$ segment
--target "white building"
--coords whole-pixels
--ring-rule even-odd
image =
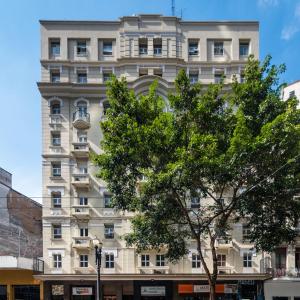
[[[41,80],[38,85],[41,94],[43,143],[43,223],[45,274],[37,277],[45,282],[45,299],[75,299],[84,288],[87,300],[95,293],[96,272],[92,239],[96,237],[104,242],[101,273],[104,300],[121,299],[149,299],[155,296],[161,299],[206,299],[208,295],[206,278],[192,241],[190,254],[176,264],[167,263],[162,253],[149,252],[138,255],[134,248],[128,248],[120,237],[130,230],[130,214],[116,211],[110,207],[110,195],[106,189],[106,183],[94,177],[96,170],[89,159],[89,151],[99,153],[101,136],[99,125],[107,107],[105,82],[113,72],[118,77],[125,76],[129,85],[137,94],[146,91],[155,78],[158,82],[157,93],[164,97],[174,88],[174,80],[179,70],[185,68],[192,82],[200,81],[205,84],[219,81],[222,75],[226,75],[225,84],[230,82],[234,76],[243,81],[243,70],[249,54],[259,57],[259,23],[247,21],[231,22],[227,21],[217,22],[184,21],[178,18],[158,15],[141,15],[122,18],[116,21],[41,21]],[[220,272],[217,289],[220,297],[253,299],[262,294],[264,280],[270,277],[266,269],[275,258],[256,252],[252,245],[246,242],[248,229],[242,224],[235,224],[232,229],[232,241],[228,242],[220,240],[217,244]],[[209,261],[209,251],[205,251],[206,257]]]

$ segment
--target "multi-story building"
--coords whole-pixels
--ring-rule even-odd
[[[42,256],[42,205],[16,191],[12,187],[12,175],[4,169],[0,168],[0,300],[28,299],[39,300],[42,293],[43,282],[33,278],[33,275],[43,271],[43,263],[40,259]]]
[[[103,299],[146,299],[154,297],[161,299],[203,299],[208,297],[207,281],[194,245],[192,241],[190,253],[176,264],[168,263],[162,253],[149,252],[137,254],[134,248],[128,248],[120,237],[130,230],[130,214],[117,211],[110,207],[110,195],[104,182],[95,177],[96,170],[89,158],[91,152],[99,153],[101,136],[99,124],[108,106],[106,98],[106,83],[112,73],[118,77],[125,76],[129,86],[137,93],[144,93],[155,78],[158,82],[157,93],[164,98],[174,87],[174,80],[179,70],[183,68],[189,75],[191,82],[200,81],[204,84],[218,81],[225,75],[225,84],[230,83],[234,76],[243,82],[243,70],[249,54],[253,54],[257,59],[259,54],[259,23],[250,21],[213,22],[183,21],[179,18],[156,15],[140,15],[121,18],[116,21],[41,21],[41,80],[38,84],[42,99],[43,159],[43,223],[45,274],[37,277],[45,281],[45,299],[80,299],[91,299],[95,293],[96,273],[93,244],[95,238],[102,240],[103,244],[101,274]],[[251,244],[247,243],[247,233],[250,229],[240,224],[234,224],[232,232],[232,240],[228,242],[219,240],[217,246],[220,272],[217,290],[221,297],[255,299],[263,293],[262,281],[269,277],[266,269],[275,258],[264,253],[257,253]],[[204,251],[204,256],[209,260],[209,251]]]

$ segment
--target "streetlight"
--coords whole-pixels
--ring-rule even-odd
[[[97,237],[96,237],[93,240],[92,239],[95,250],[95,255],[97,270],[97,287],[96,300],[100,300],[101,291],[100,280],[100,269],[101,265],[102,247],[103,243],[99,241]]]

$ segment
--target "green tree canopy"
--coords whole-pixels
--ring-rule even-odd
[[[120,209],[133,211],[137,213],[132,222],[132,231],[125,236],[127,243],[136,246],[138,250],[166,248],[168,260],[175,261],[187,254],[191,240],[195,240],[199,254],[211,288],[211,299],[215,296],[215,287],[217,276],[217,257],[215,243],[218,238],[229,238],[227,234],[232,223],[241,219],[246,221],[251,228],[250,238],[258,250],[270,251],[282,243],[292,241],[296,235],[295,227],[300,217],[300,204],[294,196],[299,192],[300,114],[295,97],[283,103],[280,98],[279,76],[285,67],[270,65],[270,56],[261,64],[251,56],[244,71],[245,81],[239,84],[236,79],[230,86],[222,83],[205,86],[198,84],[191,84],[185,72],[180,71],[175,82],[176,91],[168,96],[169,112],[166,108],[165,100],[157,95],[155,81],[151,86],[148,93],[144,95],[135,95],[133,91],[128,89],[126,80],[113,78],[108,87],[108,97],[110,105],[106,118],[101,124],[104,137],[100,144],[104,152],[93,159],[99,168],[98,176],[104,179],[113,195],[114,206]],[[200,250],[208,245],[211,250],[213,266],[209,267]],[[190,203],[196,199],[200,199],[200,206],[193,208]]]

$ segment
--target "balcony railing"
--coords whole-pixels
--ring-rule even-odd
[[[78,110],[74,112],[73,117],[73,124],[75,128],[82,129],[86,129],[90,127],[90,114],[86,112],[81,110]]]
[[[89,249],[91,246],[91,242],[89,237],[73,237],[74,240],[73,244],[73,248],[80,249]]]
[[[217,239],[215,244],[216,248],[221,249],[228,249],[233,247],[232,241],[229,239],[224,239],[221,238]]]
[[[59,114],[50,114],[49,117],[49,125],[58,127],[62,125],[62,116]]]
[[[14,257],[16,256],[0,256],[0,268],[5,269],[19,269],[32,270],[36,272],[43,272],[44,270],[44,262],[41,260],[37,258],[16,257]]]
[[[73,147],[72,152],[75,157],[82,158],[88,158],[89,156],[89,144],[85,142],[86,143],[82,143],[76,142],[77,143],[73,143]]]
[[[82,219],[87,219],[91,217],[91,210],[89,206],[73,206],[72,211],[72,215],[77,218]]]
[[[83,169],[74,169],[72,176],[72,183],[75,187],[80,188],[89,188],[90,184],[90,178],[86,168],[81,168]]]

